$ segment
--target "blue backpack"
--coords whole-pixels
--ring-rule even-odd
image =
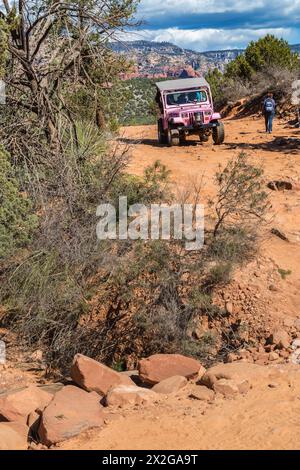
[[[275,111],[274,104],[273,100],[270,97],[268,100],[267,98],[264,105],[265,111],[265,112],[269,113],[273,113]]]

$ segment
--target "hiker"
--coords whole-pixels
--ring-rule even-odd
[[[276,105],[275,101],[273,97],[273,93],[269,92],[263,102],[263,114],[265,118],[266,132],[270,134],[272,133],[273,129],[273,120],[275,116],[276,110]]]

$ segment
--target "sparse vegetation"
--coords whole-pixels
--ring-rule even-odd
[[[217,70],[210,71],[206,77],[212,88],[216,96],[217,103],[223,105],[226,103],[232,103],[243,98],[258,99],[259,105],[260,106],[262,96],[270,89],[275,93],[277,101],[284,100],[291,102],[291,94],[292,82],[299,78],[300,74],[300,65],[299,54],[292,52],[287,42],[269,34],[255,42],[253,41],[249,44],[244,53],[240,55],[226,66],[224,75]]]
[[[238,78],[244,80],[248,80],[252,79],[254,74],[261,72],[267,74],[271,67],[272,68],[291,70],[299,70],[300,65],[298,55],[292,52],[289,45],[285,40],[276,38],[275,36],[269,34],[255,42],[253,40],[248,46],[244,54],[239,56],[236,60],[232,61],[227,67],[226,72],[226,77],[229,78],[234,79]]]
[[[24,192],[22,193],[16,174],[15,169],[8,154],[4,150],[0,148],[0,236],[0,259],[4,259],[14,254],[17,249],[26,246],[30,241],[38,222],[37,218],[33,213],[33,207],[32,202]]]
[[[128,93],[129,99],[125,106],[121,114],[121,123],[124,125],[141,125],[156,124],[157,112],[155,102],[154,100],[156,91],[154,83],[159,80],[144,78],[134,78],[124,82],[123,88]]]
[[[96,237],[96,206],[103,202],[116,204],[119,195],[128,195],[128,204],[170,202],[172,198],[168,169],[159,161],[146,169],[142,178],[125,173],[128,157],[127,145],[115,145],[114,132],[121,123],[150,122],[155,115],[153,105],[154,88],[149,80],[134,80],[123,86],[118,76],[129,65],[106,49],[106,42],[115,32],[128,26],[136,5],[135,1],[112,2],[72,2],[72,10],[69,2],[43,2],[41,10],[34,10],[30,21],[40,26],[35,35],[28,19],[17,21],[32,4],[31,0],[22,2],[1,19],[1,38],[7,46],[1,62],[7,81],[9,107],[0,110],[1,126],[0,134],[5,150],[0,152],[1,212],[0,253],[5,260],[1,265],[0,291],[2,309],[1,324],[14,329],[27,344],[44,349],[48,367],[67,368],[75,353],[80,352],[121,369],[139,356],[159,352],[179,352],[195,355],[207,364],[224,353],[230,327],[222,325],[226,334],[220,334],[213,327],[215,321],[222,322],[227,313],[214,302],[214,290],[229,282],[235,266],[252,253],[256,243],[256,219],[262,220],[268,203],[261,184],[262,171],[252,166],[244,154],[233,160],[217,174],[218,194],[211,207],[214,218],[213,226],[207,228],[207,242],[202,251],[191,253],[185,250],[183,241],[113,241],[98,241]],[[142,96],[143,105],[138,116],[129,96],[137,103],[137,92]],[[16,44],[17,39],[28,34],[31,42]],[[186,197],[198,203],[200,190]],[[104,16],[107,23],[105,29],[99,20]],[[208,324],[202,330],[199,325],[203,320]],[[81,21],[83,12],[86,20],[85,27]],[[49,27],[47,21],[50,17],[54,20]],[[16,50],[22,50],[22,61]]]
[[[264,183],[262,178],[263,170],[252,165],[248,162],[246,154],[240,153],[236,159],[231,160],[222,172],[217,173],[216,178],[219,188],[218,194],[215,201],[210,201],[210,204],[215,208],[216,219],[213,234],[216,238],[221,230],[226,230],[227,234],[237,235],[237,227],[241,227],[240,234],[243,232],[243,227],[249,227],[254,228],[257,220],[262,221],[268,209],[269,205],[267,193],[264,189]]]
[[[286,280],[287,276],[289,276],[293,273],[292,272],[291,270],[287,270],[280,268],[278,268],[278,271],[280,275],[283,280]]]

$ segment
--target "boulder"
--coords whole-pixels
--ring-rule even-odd
[[[217,381],[218,379],[214,373],[207,371],[202,377],[200,381],[200,384],[208,388],[213,390],[214,385]]]
[[[39,350],[34,351],[30,356],[30,359],[36,362],[42,362],[43,360],[43,351]]]
[[[71,370],[71,376],[74,382],[88,392],[94,391],[103,396],[105,396],[110,388],[120,385],[134,385],[134,382],[126,375],[120,373],[86,356],[77,353],[74,358]]]
[[[299,365],[300,363],[300,348],[295,350],[294,350],[291,355],[290,354],[289,360],[292,364]]]
[[[279,354],[274,351],[273,351],[269,353],[269,360],[271,361],[275,361],[279,359],[280,358]]]
[[[224,379],[219,379],[214,385],[214,390],[216,393],[220,393],[225,397],[233,397],[239,394],[239,390],[237,385],[234,380]]]
[[[278,371],[270,367],[266,367],[258,364],[237,361],[232,363],[218,364],[208,369],[200,381],[200,384],[204,385],[213,390],[216,390],[215,385],[222,379],[233,380],[238,389],[239,393],[246,394],[253,385],[261,385],[262,381],[268,380],[271,374],[280,375]]]
[[[291,347],[293,351],[294,351],[300,348],[300,339],[298,338],[294,340]]]
[[[167,395],[170,394],[175,393],[182,389],[182,388],[186,386],[187,382],[186,378],[182,376],[174,376],[163,380],[155,385],[152,389],[154,392]]]
[[[232,315],[234,312],[234,307],[232,302],[228,301],[225,304],[225,308],[227,313],[230,315]]]
[[[223,363],[218,364],[208,369],[204,375],[201,380],[201,384],[206,385],[212,387],[216,381],[223,378],[236,381],[236,383],[243,383],[246,379],[249,383],[256,382],[254,381],[260,382],[264,378],[268,378],[273,371],[267,367],[252,363],[243,362],[237,361],[239,362],[227,363],[223,364]]]
[[[37,409],[41,409],[42,410],[49,404],[53,397],[51,394],[38,387],[32,385],[19,391],[8,392],[0,397],[0,421],[22,421],[26,423],[29,414]]]
[[[274,345],[279,349],[285,349],[289,348],[291,340],[288,334],[285,330],[278,328],[271,333],[271,334],[269,338],[270,343]]]
[[[240,394],[247,394],[249,391],[251,387],[249,382],[248,380],[244,380],[242,381],[238,381],[237,384],[238,389]]]
[[[135,386],[136,385],[119,385],[121,386],[114,387],[109,391],[106,397],[106,406],[116,406],[121,407],[129,405],[143,405],[152,403],[158,400],[159,396],[151,390]]]
[[[227,358],[227,362],[230,363],[231,363],[238,360],[238,358],[237,354],[233,353],[228,353]]]
[[[0,422],[0,450],[27,450],[28,446],[28,434],[29,428],[23,423],[19,421],[15,422]]]
[[[190,398],[201,401],[211,401],[213,400],[215,395],[213,390],[210,389],[205,386],[197,385],[195,385],[192,390],[189,396]]]
[[[100,402],[99,396],[95,393],[89,393],[74,386],[69,385],[57,392],[53,399],[44,411],[43,411],[38,431],[38,433],[41,443],[50,446],[75,436],[88,429],[102,426],[104,422],[103,417],[103,408]]]
[[[27,426],[28,426],[30,430],[30,434],[36,434],[38,430],[41,415],[38,413],[34,411],[35,412],[30,413],[27,420]]]
[[[157,354],[144,359],[139,362],[139,372],[141,380],[146,383],[154,385],[166,379],[177,375],[182,376],[188,379],[196,379],[201,377],[205,372],[205,370],[201,363],[194,359],[177,354]]]

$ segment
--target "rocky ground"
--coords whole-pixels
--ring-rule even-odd
[[[271,345],[269,339],[275,330],[291,340],[298,338],[300,317],[300,233],[299,229],[300,203],[300,131],[284,120],[276,120],[273,134],[269,135],[264,132],[264,120],[258,115],[241,118],[234,109],[225,120],[226,137],[225,144],[218,147],[209,142],[202,144],[197,141],[196,137],[190,137],[185,146],[168,148],[158,145],[156,139],[156,127],[146,126],[124,128],[122,140],[131,144],[132,157],[129,169],[131,173],[141,175],[145,167],[159,160],[171,170],[174,192],[179,197],[189,187],[196,182],[201,182],[201,201],[207,208],[207,201],[213,198],[216,192],[215,173],[235,155],[245,151],[251,163],[264,168],[266,190],[269,194],[271,206],[268,225],[262,229],[260,250],[257,259],[237,271],[231,284],[217,292],[215,301],[229,312],[229,322],[233,325],[241,325],[246,342],[254,342],[255,347],[248,352],[242,351],[242,356],[260,363],[268,363],[270,358],[276,362],[289,361],[290,355],[295,352],[286,343],[279,353],[273,354],[276,344]]]
[[[248,154],[251,162],[264,166],[266,189],[269,193],[272,206],[270,224],[263,229],[260,251],[256,260],[239,269],[230,284],[216,292],[214,301],[227,310],[229,323],[240,326],[239,335],[244,335],[246,348],[227,355],[225,364],[219,364],[208,370],[196,361],[180,356],[155,356],[139,362],[139,370],[119,373],[83,356],[76,356],[69,377],[59,377],[59,381],[49,376],[41,351],[25,352],[17,346],[18,340],[8,331],[0,329],[0,337],[7,345],[7,363],[0,367],[0,448],[9,449],[162,449],[299,449],[300,373],[300,232],[298,227],[300,200],[299,130],[282,121],[276,121],[274,135],[270,136],[263,133],[263,121],[257,117],[238,119],[233,115],[225,120],[227,136],[224,146],[217,147],[209,143],[201,144],[191,138],[185,146],[171,149],[157,145],[155,127],[133,127],[123,129],[122,140],[130,144],[132,157],[129,172],[140,175],[146,166],[159,159],[171,170],[174,189],[181,192],[196,179],[202,180],[202,198],[204,203],[216,193],[214,176],[220,165],[225,165],[232,156],[243,150]],[[212,328],[204,320],[195,333]],[[214,329],[223,327],[215,323]]]
[[[247,362],[243,359],[234,363],[218,364],[207,370],[196,360],[178,355],[154,355],[140,361],[138,371],[119,373],[85,356],[76,355],[68,378],[63,383],[45,384],[32,383],[28,386],[4,392],[0,395],[0,450],[19,449],[41,450],[54,449],[94,449],[113,450],[148,449],[152,450],[169,449],[299,449],[300,366],[289,364],[264,366]]]

